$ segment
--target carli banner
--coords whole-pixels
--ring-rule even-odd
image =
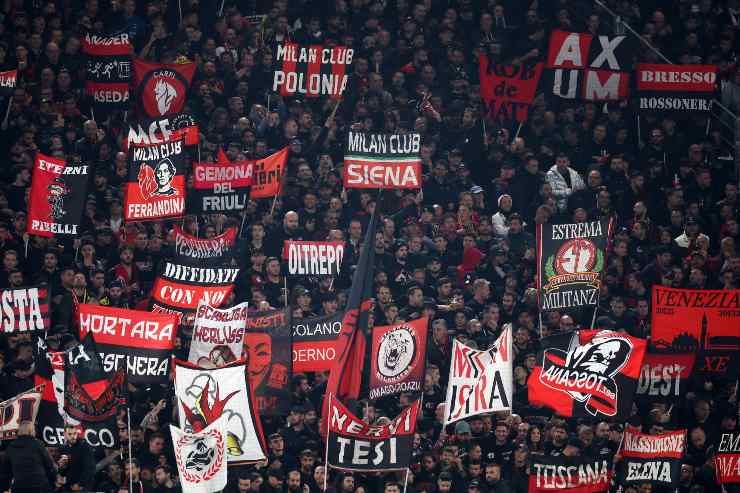
[[[21,422],[28,421],[35,423],[41,401],[42,393],[45,385],[41,385],[21,393],[12,398],[0,403],[0,440],[8,440],[16,438],[18,429]]]
[[[522,123],[527,120],[529,109],[535,97],[537,88],[543,69],[544,63],[517,65],[505,65],[491,60],[485,55],[479,55],[479,66],[480,92],[486,108],[486,117],[501,123],[517,122]]]
[[[143,112],[150,118],[158,118],[175,114],[182,112],[191,82],[196,69],[196,64],[191,62],[182,64],[157,64],[145,62],[139,59],[134,59],[134,82]]]
[[[660,354],[648,351],[645,355],[636,392],[637,396],[643,396],[651,402],[656,401],[673,401],[680,397],[688,391],[688,380],[691,375],[696,357],[696,354]]]
[[[239,211],[245,209],[249,196],[249,190],[252,184],[255,159],[235,162],[221,161],[214,163],[196,163],[193,168],[194,182],[194,198],[189,205],[195,212],[204,213]]]
[[[716,455],[714,459],[718,483],[723,484],[740,483],[740,431],[732,433],[722,433]]]
[[[162,144],[179,140],[184,140],[185,146],[197,145],[199,142],[199,127],[191,115],[181,113],[136,124],[136,128],[130,126],[127,138],[123,142],[124,149],[128,149],[130,145],[147,146],[158,144]]]
[[[281,415],[287,415],[290,409],[291,401],[290,385],[292,374],[291,325],[288,310],[284,309],[250,313],[247,322],[247,330],[244,340],[244,354],[246,358],[249,383],[253,393],[259,413],[266,416]]]
[[[424,381],[426,349],[428,326],[428,316],[418,319],[390,326],[375,326],[372,330],[372,342],[371,365],[369,381],[369,399],[376,399],[408,392],[421,392]]]
[[[641,434],[637,429],[628,426],[625,430],[622,445],[620,452],[622,459],[619,464],[619,479],[621,483],[626,485],[646,483],[650,483],[656,486],[665,486],[671,488],[678,486],[681,465],[686,445],[686,430],[665,431],[658,435]]]
[[[294,373],[304,372],[325,371],[331,370],[337,355],[337,339],[341,331],[344,312],[337,312],[336,314],[304,319],[292,319],[292,337],[293,369]]]
[[[232,260],[237,233],[237,228],[230,228],[220,235],[209,238],[201,238],[188,234],[179,225],[173,225],[173,231],[174,253],[173,260],[178,263],[191,265],[212,266],[220,266]]]
[[[419,133],[398,134],[366,133],[349,131],[344,158],[344,187],[350,188],[416,189],[421,187],[422,182],[420,152],[421,146],[421,138]]]
[[[188,360],[202,368],[215,368],[227,365],[241,359],[246,328],[248,303],[244,302],[236,306],[221,310],[205,304],[199,305],[196,315]]]
[[[289,240],[284,241],[283,258],[288,261],[288,271],[290,275],[295,276],[324,276],[328,275],[335,276],[339,275],[342,260],[344,252],[344,242],[336,242],[300,241]]]
[[[714,94],[717,89],[717,73],[718,67],[714,65],[683,65],[661,64],[636,64],[636,70],[639,110],[643,112],[655,111],[664,112],[705,112],[711,110]]]
[[[176,462],[181,483],[184,490],[190,493],[210,493],[223,490],[226,486],[228,480],[227,467],[227,444],[226,417],[221,416],[201,431],[194,433],[187,433],[171,424],[170,427]]]
[[[609,490],[612,474],[612,457],[605,458],[603,457],[593,458],[582,456],[569,457],[562,455],[557,456],[533,455],[530,468],[528,493],[553,493],[557,492],[574,493],[602,493]]]
[[[465,345],[456,340],[453,341],[451,366],[447,389],[444,424],[447,424],[479,414],[500,411],[511,411],[513,401],[513,375],[512,364],[513,360],[511,324],[505,324],[504,329],[492,347],[486,350],[476,350]]]
[[[651,345],[656,351],[674,353],[697,353],[695,372],[733,378],[737,373],[738,361],[740,357],[740,333],[737,328],[737,322],[740,315],[740,290],[704,290],[678,289],[654,286],[652,292]]]
[[[50,329],[50,318],[49,293],[47,287],[24,287],[26,288],[8,289],[0,291],[0,321],[4,333],[34,331],[44,331]]]
[[[253,166],[253,175],[250,195],[251,199],[272,198],[281,193],[283,179],[287,166],[288,148],[286,147],[281,150],[269,156],[262,159],[256,160]]]
[[[539,352],[535,367],[529,377],[527,386],[530,405],[547,407],[564,417],[612,417],[616,419],[625,419],[629,417],[647,343],[644,339],[639,339],[617,332],[590,330],[582,330],[550,336],[542,340],[543,350]]]
[[[295,43],[285,43],[277,46],[275,69],[273,75],[272,92],[279,92],[281,96],[289,96],[295,94],[302,95],[309,98],[327,96],[333,99],[339,99],[347,85],[349,77],[349,68],[352,63],[354,50],[345,46],[299,45]]]
[[[396,418],[384,425],[371,425],[352,414],[335,396],[331,395],[328,419],[327,457],[329,466],[338,469],[353,471],[362,471],[375,472],[401,470],[409,467],[413,450],[414,432],[420,405],[418,400],[402,410]]]
[[[83,40],[83,51],[87,56],[85,87],[85,94],[92,99],[95,105],[102,105],[113,108],[125,109],[128,105],[129,99],[129,89],[132,73],[132,46],[130,42],[128,33],[123,33],[113,36],[102,36],[88,33]]]
[[[52,157],[37,153],[32,176],[32,184],[30,197],[28,225],[28,233],[44,237],[61,236],[72,236],[80,234],[80,228],[90,170],[88,165],[69,165],[64,159]]]

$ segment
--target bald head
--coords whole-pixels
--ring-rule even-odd
[[[35,427],[33,422],[29,421],[20,422],[17,434],[19,436],[35,436]]]
[[[297,230],[299,225],[299,216],[297,212],[293,211],[288,211],[284,217],[283,223],[285,230],[291,232]]]

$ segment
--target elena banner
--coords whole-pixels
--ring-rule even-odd
[[[622,459],[619,465],[619,479],[624,485],[637,484],[648,482],[656,486],[665,486],[674,489],[678,484],[680,477],[680,469],[686,446],[686,430],[665,431],[658,435],[641,434],[638,430],[628,426],[625,430],[620,454]]]

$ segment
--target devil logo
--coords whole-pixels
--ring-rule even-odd
[[[47,199],[50,206],[49,217],[52,221],[59,221],[66,215],[66,211],[64,209],[64,198],[69,192],[67,187],[62,178],[57,177],[52,183],[48,185],[47,190],[49,194]]]
[[[154,89],[154,94],[158,110],[161,115],[165,115],[169,110],[172,103],[177,96],[177,91],[172,85],[161,79],[156,82]]]

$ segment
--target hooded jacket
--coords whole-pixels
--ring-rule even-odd
[[[49,453],[41,441],[31,436],[22,435],[13,440],[7,448],[5,461],[2,466],[2,482],[4,486],[9,485],[12,478],[14,484],[23,488],[29,489],[33,488],[40,492],[50,491],[56,479],[57,469]]]

